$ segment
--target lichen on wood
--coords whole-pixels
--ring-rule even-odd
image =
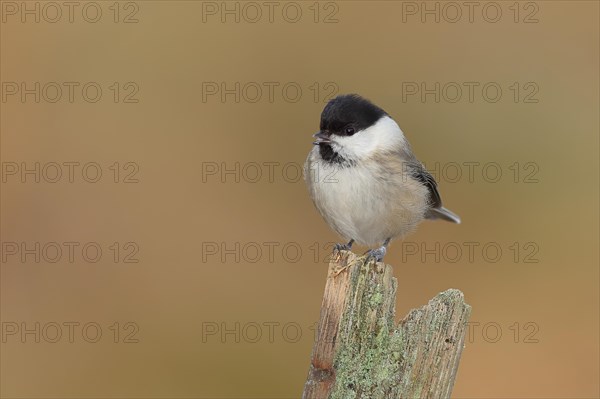
[[[391,266],[367,260],[348,251],[341,251],[331,260],[322,305],[317,338],[314,345],[308,379],[305,385],[303,399],[400,398],[444,398],[450,396],[464,342],[464,337],[470,310],[460,291],[451,289],[439,294],[424,307],[411,311],[400,323],[395,324],[395,306],[397,283]]]

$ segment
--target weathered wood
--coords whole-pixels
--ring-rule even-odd
[[[317,338],[314,345],[309,373],[304,389],[303,399],[370,398],[450,398],[464,343],[465,331],[471,308],[464,301],[463,293],[452,288],[439,294],[420,309],[413,309],[396,327],[395,322],[395,304],[397,285],[391,266],[373,262],[365,263],[365,258],[343,250],[331,261],[323,299]]]

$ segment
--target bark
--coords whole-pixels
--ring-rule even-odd
[[[395,320],[395,306],[397,283],[391,266],[382,263],[368,262],[349,251],[344,251],[336,254],[330,262],[317,336],[313,349],[309,373],[304,389],[303,399],[345,398],[450,398],[464,344],[464,339],[471,308],[464,301],[464,296],[459,290],[450,289],[439,294],[421,308],[411,310],[407,316],[396,325]]]

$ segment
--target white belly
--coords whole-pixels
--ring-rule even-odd
[[[423,219],[427,204],[427,188],[408,176],[403,177],[401,159],[394,165],[386,165],[386,171],[376,162],[361,162],[359,166],[351,166],[343,168],[323,162],[315,163],[316,154],[313,149],[305,165],[307,184],[316,207],[332,229],[346,239],[354,239],[360,244],[370,246],[379,246],[388,238],[402,237],[413,231]],[[394,172],[389,171],[390,166]]]

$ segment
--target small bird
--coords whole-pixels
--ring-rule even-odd
[[[397,123],[385,111],[368,100],[356,94],[339,95],[328,102],[321,115],[319,132],[313,135],[316,139],[304,165],[304,174],[310,195],[316,207],[329,226],[345,239],[349,240],[348,244],[336,244],[336,250],[349,250],[354,242],[373,248],[365,253],[379,261],[383,260],[391,239],[404,237],[415,230],[418,224],[425,219],[440,219],[460,224],[460,217],[443,207],[435,180],[413,153],[409,143]]]

